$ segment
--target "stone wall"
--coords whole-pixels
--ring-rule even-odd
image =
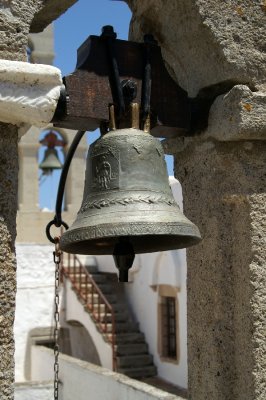
[[[192,399],[201,400],[206,398],[245,400],[258,399],[262,400],[266,397],[265,378],[265,334],[266,276],[264,267],[266,262],[265,240],[266,236],[266,200],[265,189],[266,185],[265,164],[266,142],[221,143],[213,141],[197,142],[189,140],[184,147],[180,146],[180,151],[176,156],[175,171],[182,182],[185,213],[199,226],[203,239],[201,244],[188,250],[188,344],[189,390]]]
[[[1,123],[0,128],[0,246],[1,261],[0,276],[0,393],[1,400],[13,400],[14,361],[13,363],[14,344],[13,337],[13,326],[15,307],[16,273],[15,249],[14,244],[16,233],[17,189],[18,163],[17,145],[18,139],[18,129],[14,126]],[[42,0],[0,0],[0,58],[5,59],[22,61],[26,61],[26,48],[28,41],[28,35],[34,16],[41,11],[44,6],[49,6],[51,11],[55,2],[50,0],[46,1]],[[61,8],[54,12],[53,16],[58,16],[76,1],[61,1]]]
[[[1,124],[0,127],[0,256],[1,260],[0,277],[0,375],[0,397],[4,400],[12,398],[12,387],[14,363],[13,358],[14,347],[13,334],[13,326],[15,306],[16,278],[16,265],[14,243],[16,232],[15,222],[16,218],[17,190],[17,175],[18,171],[17,150],[17,133],[15,127]]]

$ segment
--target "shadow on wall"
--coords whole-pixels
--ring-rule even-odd
[[[68,332],[68,337],[67,337],[61,339],[66,343],[62,343],[64,349],[64,353],[71,356],[81,360],[85,361],[101,366],[99,355],[94,343],[89,333],[85,327],[77,321],[68,321],[67,326],[63,329]],[[69,344],[67,347],[67,341]]]

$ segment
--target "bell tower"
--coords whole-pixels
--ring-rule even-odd
[[[46,225],[54,217],[54,210],[43,209],[39,201],[40,183],[39,179],[40,171],[38,165],[38,154],[41,144],[39,143],[42,132],[52,130],[61,136],[66,143],[63,150],[65,156],[76,132],[67,129],[55,128],[51,125],[41,129],[32,126],[20,140],[19,145],[19,178],[18,201],[17,228],[17,243],[28,243],[49,244],[45,231]],[[68,223],[72,222],[80,206],[80,200],[83,194],[87,145],[85,137],[83,137],[77,149],[68,174],[65,191],[63,219]],[[30,34],[27,51],[28,61],[33,63],[48,64],[53,64],[54,55],[53,38],[53,26],[49,25],[41,34]],[[47,187],[47,192],[46,196],[52,196],[56,198],[57,185],[55,183],[54,188]]]
[[[53,219],[54,214],[54,210],[49,207],[42,208],[39,200],[40,186],[40,173],[38,159],[38,152],[41,145],[39,142],[42,130],[32,126],[24,137],[23,135],[19,144],[19,180],[18,203],[17,226],[17,243],[28,243],[49,244],[45,234],[45,229],[48,222]],[[85,137],[83,138],[75,154],[69,172],[65,192],[64,210],[62,215],[63,219],[68,223],[72,222],[80,206],[80,200],[82,197],[84,184],[85,170],[85,162],[87,146]],[[63,151],[65,155],[75,135],[75,131],[63,129],[56,129],[48,126],[44,131],[51,129],[62,137],[66,143]],[[45,183],[47,188],[47,197],[49,201],[49,195],[56,199],[57,189],[57,185],[53,184],[53,188],[49,187],[49,182]]]

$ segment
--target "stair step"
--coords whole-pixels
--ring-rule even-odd
[[[94,321],[97,326],[98,324],[100,329],[109,332],[107,333],[111,333],[112,331],[112,319],[111,314],[107,314],[101,313],[99,318],[98,309],[98,307],[95,307],[95,309],[93,311],[85,308],[85,311],[88,311],[91,317]]]
[[[149,366],[153,365],[153,357],[149,354],[146,354],[142,355],[131,355],[121,356],[117,357],[117,364],[118,368],[122,367],[123,368],[136,368],[142,366]]]
[[[100,283],[104,283],[108,282],[106,275],[105,275],[101,273],[96,273],[98,274],[92,273],[91,275],[93,279],[97,284]]]
[[[85,274],[85,271],[84,271],[82,266],[76,265],[76,267],[72,266],[70,266],[66,268],[65,268],[68,273],[69,274],[71,275],[76,274],[76,275],[80,273],[81,272],[83,274]]]
[[[86,265],[84,266],[87,271],[91,274],[96,274],[98,271],[98,267],[95,265]]]
[[[108,283],[99,283],[101,282],[97,283],[98,287],[99,287],[103,294],[110,294],[108,293],[112,294],[113,293],[113,289],[111,285]]]
[[[89,278],[85,271],[79,271],[78,268],[74,274],[74,270],[70,272],[68,270],[68,273],[70,277],[70,279],[74,280],[77,282],[81,281],[80,280],[85,283],[86,277],[86,275],[89,283]],[[91,278],[98,284],[109,284],[108,280],[107,279],[104,275],[98,273],[96,274],[90,274]]]
[[[84,269],[88,270],[87,271],[91,276],[95,282],[106,282],[108,281],[106,276],[98,272],[97,269],[96,270],[95,272],[91,272],[90,273],[89,268],[95,269],[94,268],[98,268],[96,267],[80,267],[82,268],[76,267],[77,268],[72,267],[68,267],[67,270],[67,271],[69,275],[72,279],[75,277],[76,277],[76,279],[80,277],[84,278],[87,275],[85,270]]]
[[[111,324],[112,322],[112,314],[108,313],[109,314],[101,313],[100,312],[100,317],[96,309],[93,314],[92,317],[98,322],[99,322],[104,325],[107,324]]]
[[[137,355],[149,353],[148,352],[148,345],[145,343],[130,343],[126,344],[120,344],[116,345],[116,354],[119,356],[128,355],[135,354],[133,355],[139,354]]]
[[[114,304],[116,304],[118,300],[116,294],[112,294],[106,293],[105,298],[106,296],[107,301],[109,302],[111,306]]]
[[[83,265],[81,266],[79,265],[77,263],[75,268],[74,265],[70,265],[69,267],[65,268],[69,274],[73,274],[75,273],[77,274],[81,268],[81,272],[85,274],[86,272],[85,273],[84,268],[88,273],[92,275],[93,274],[97,274],[99,273],[98,268],[96,265]]]
[[[133,332],[137,333],[138,331],[138,325],[132,322],[128,322],[119,322],[115,323],[115,330],[116,334],[124,333]],[[112,327],[112,323],[100,323],[101,327],[104,331],[105,329],[107,333],[111,333],[113,328]]]
[[[129,368],[125,368],[119,367],[121,368],[117,368],[117,372],[121,373],[128,376],[132,378],[138,379],[142,378],[149,377],[157,375],[157,370],[155,366],[144,366],[146,367]]]
[[[94,311],[94,315],[95,319],[100,320],[101,323],[105,324],[105,322],[108,323],[112,323],[112,317],[111,313],[105,313],[105,311],[102,304],[100,306],[100,317],[99,315],[98,306],[96,302],[96,306]],[[127,314],[125,313],[123,314],[115,314],[115,323],[126,323],[131,322]],[[88,309],[85,304],[84,308],[85,310],[91,314],[91,310]]]
[[[115,315],[115,317],[117,321],[123,319],[124,316],[129,317],[129,314],[127,309],[124,304],[122,307],[119,303],[115,303],[111,305]],[[103,313],[108,312],[107,306],[106,305],[102,303],[101,305],[100,303],[99,309],[100,313]],[[84,305],[85,311],[86,309],[86,305]],[[120,317],[121,315],[121,319]]]
[[[118,313],[123,312],[128,310],[128,306],[126,304],[122,303],[117,303],[113,305],[113,309],[115,313]]]
[[[94,293],[93,295],[90,293],[89,292],[87,297],[88,301],[88,304],[93,304],[91,303],[97,304],[99,303],[103,305],[103,301],[98,294]],[[111,304],[115,304],[117,302],[117,298],[116,295],[112,294],[108,294],[105,296],[107,301]],[[85,295],[85,291],[82,291],[82,294]],[[101,308],[99,309],[104,311],[104,308]]]
[[[132,333],[135,332],[139,332],[138,324],[134,322],[128,321],[124,322],[116,322],[115,324],[115,328],[116,332],[122,333],[123,332],[128,332]]]
[[[118,323],[126,323],[131,322],[127,313],[118,313],[114,315],[115,322]],[[99,317],[99,318],[101,322],[105,323],[106,322],[112,322],[112,314],[108,312],[109,313],[102,312],[101,311],[99,316],[97,312],[97,318]]]
[[[118,345],[122,344],[137,343],[145,343],[145,339],[143,333],[139,332],[134,332],[130,333],[121,333],[118,335],[116,335],[116,344]]]
[[[102,292],[107,301],[111,304],[110,305],[113,303],[117,304],[118,299],[117,298],[116,294],[112,293],[104,293]],[[88,290],[88,296],[89,302],[93,296],[94,300],[95,299],[101,296],[95,291],[92,293],[91,294]],[[85,294],[86,292],[85,287],[82,288],[82,293]]]
[[[89,278],[88,277],[87,278],[85,272],[83,275],[83,273],[79,276],[80,275],[75,275],[73,273],[69,274],[69,276],[72,282],[73,281],[77,283],[81,282],[82,283],[89,282]]]
[[[95,292],[93,293],[97,293],[96,289],[94,288],[93,290],[93,284],[89,282],[87,282],[86,283],[85,278],[83,282],[81,282],[80,288],[85,291],[87,288],[87,292],[90,293],[93,291]],[[112,294],[113,291],[111,286],[108,284],[98,284],[98,286],[101,291],[104,295],[107,294]]]

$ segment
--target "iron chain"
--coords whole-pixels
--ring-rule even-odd
[[[55,238],[55,250],[53,253],[54,262],[55,266],[55,287],[54,306],[55,304],[54,321],[55,325],[54,330],[54,400],[58,400],[59,388],[59,295],[60,275],[61,251],[59,247],[59,238]]]

